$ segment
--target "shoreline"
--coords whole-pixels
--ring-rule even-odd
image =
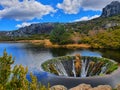
[[[4,42],[15,43],[29,43],[33,45],[42,46],[44,46],[46,48],[63,48],[74,49],[85,48],[89,49],[87,48],[91,48],[92,47],[88,44],[72,44],[60,45],[51,43],[49,39],[46,39],[42,40],[25,40],[11,41],[0,41],[0,43]]]

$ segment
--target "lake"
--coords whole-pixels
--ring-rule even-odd
[[[35,46],[29,45],[31,44],[23,43],[0,43],[0,57],[3,53],[3,52],[5,48],[7,52],[13,56],[14,59],[15,57],[15,62],[13,66],[17,64],[18,65],[22,64],[23,66],[27,66],[29,68],[29,72],[33,72],[38,78],[40,80],[49,76],[48,73],[44,72],[43,71],[41,67],[41,63],[42,63],[47,60],[55,57],[67,55],[75,55],[77,53],[81,54],[83,56],[92,56],[103,57],[113,59],[118,62],[120,62],[120,51],[118,50],[114,50],[98,49],[100,50],[96,49],[51,49]]]

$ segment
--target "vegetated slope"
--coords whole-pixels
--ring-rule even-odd
[[[19,29],[15,31],[4,32],[0,32],[0,40],[21,40],[25,39],[29,40],[38,39],[49,39],[51,34],[50,34],[52,30],[58,29],[54,26],[59,25],[61,25],[65,27],[66,33],[69,34],[71,42],[70,40],[69,42],[66,40],[62,41],[61,40],[62,44],[75,43],[88,43],[92,45],[93,46],[101,48],[102,47],[109,48],[113,47],[114,48],[120,48],[119,45],[120,41],[119,40],[120,32],[119,34],[120,28],[120,11],[119,13],[120,2],[116,1],[114,1],[112,2],[104,8],[103,7],[102,15],[99,17],[88,21],[84,21],[69,23],[43,23],[33,24],[29,26],[22,28]],[[87,41],[88,37],[90,39]]]
[[[87,36],[82,37],[80,43],[88,43],[94,48],[105,48],[116,49],[120,49],[120,29],[114,29],[116,30],[110,29],[106,31],[101,31],[103,30],[99,31],[99,33],[98,34],[94,34]]]
[[[120,15],[114,15],[116,16],[107,17],[103,18],[105,17],[101,17],[87,21],[78,22],[70,23],[66,24],[66,28],[69,30],[76,31],[81,33],[88,34],[89,31],[92,30],[97,30],[101,29],[106,30],[112,27],[114,28],[116,26],[120,26]]]

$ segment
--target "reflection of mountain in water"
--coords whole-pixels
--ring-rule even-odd
[[[75,51],[71,49],[61,48],[52,48],[51,50],[50,48],[51,54],[52,52],[53,57],[63,56],[69,54],[67,53],[71,53]]]

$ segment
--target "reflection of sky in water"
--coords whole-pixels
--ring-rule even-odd
[[[15,57],[15,61],[14,65],[18,64],[16,65],[22,64],[23,66],[27,66],[29,68],[29,72],[31,72],[35,73],[38,78],[38,80],[40,80],[44,78],[48,78],[47,76],[51,74],[47,74],[45,71],[43,74],[41,67],[41,63],[43,63],[45,61],[54,57],[66,55],[74,55],[78,53],[82,55],[83,56],[95,56],[100,57],[105,55],[106,56],[106,54],[104,54],[102,51],[102,53],[99,51],[94,50],[93,52],[93,50],[83,49],[69,50],[71,49],[47,49],[38,47],[34,47],[30,45],[22,43],[0,43],[0,57],[3,53],[4,49],[6,49],[8,53],[8,54],[12,54],[13,57]],[[112,53],[110,52],[112,51],[107,51],[109,52],[106,52],[109,57],[109,53]],[[119,57],[120,53],[118,51],[117,54],[114,55],[118,55]],[[113,54],[111,56],[114,54],[115,52],[112,52]],[[28,76],[27,76],[28,78],[30,77]]]
[[[15,64],[19,65],[21,64],[28,67],[29,68],[29,72],[30,71],[38,72],[42,70],[41,67],[41,63],[42,63],[47,60],[53,58],[55,55],[54,56],[52,52],[55,52],[53,53],[57,55],[55,56],[59,56],[58,52],[59,53],[63,53],[65,51],[64,55],[65,54],[66,55],[76,55],[74,54],[79,53],[83,56],[96,56],[100,57],[102,55],[98,52],[93,51],[82,49],[84,50],[76,50],[70,51],[66,51],[63,48],[64,51],[61,51],[58,49],[56,52],[55,50],[51,51],[48,49],[42,49],[41,47],[41,49],[37,47],[38,48],[33,47],[29,47],[29,45],[28,44],[18,43],[1,43],[0,46],[0,54],[1,56],[5,48],[6,48],[7,51],[10,55],[11,53],[14,58],[15,56],[15,61],[14,65],[17,65]]]
[[[0,55],[2,55],[5,48],[6,48],[7,51],[10,55],[11,53],[14,58],[15,56],[15,63],[13,64],[17,65],[15,64],[20,65],[21,64],[25,66],[28,66],[29,70],[29,71],[33,71],[33,69],[36,73],[36,71],[40,71],[41,69],[41,63],[44,62],[44,61],[49,59],[53,57],[52,56],[48,50],[42,50],[38,52],[35,52],[29,49],[26,49],[26,44],[15,43],[14,45],[14,43],[10,44],[4,43],[5,44],[0,44]]]
[[[83,50],[77,50],[71,54],[70,55],[75,55],[75,54],[80,53],[81,54],[81,56],[96,56],[96,57],[101,57],[101,53],[96,51],[90,51],[90,50],[83,49]],[[68,55],[69,55],[69,54]]]

